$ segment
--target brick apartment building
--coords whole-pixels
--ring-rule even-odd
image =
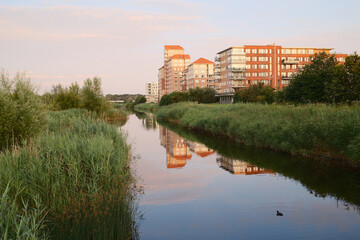
[[[209,60],[203,58],[199,58],[199,59],[189,65],[187,69],[184,71],[183,76],[183,91],[186,91],[190,89],[190,88],[194,88],[198,87],[203,88],[207,87],[215,89],[215,77],[214,75],[215,63]]]
[[[219,84],[217,88],[217,94],[220,98],[220,102],[225,103],[232,102],[233,96],[239,89],[262,83],[275,89],[281,89],[289,84],[289,82],[298,71],[305,65],[309,63],[310,57],[317,53],[324,52],[329,54],[332,48],[290,48],[274,45],[245,45],[238,47],[231,47],[217,53],[215,60],[215,79]],[[335,54],[337,60],[342,64],[345,60],[346,54]]]

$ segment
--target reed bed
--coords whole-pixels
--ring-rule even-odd
[[[4,203],[16,206],[14,211],[23,216],[33,211],[41,212],[41,217],[35,216],[40,227],[36,229],[36,234],[48,236],[52,239],[132,239],[137,238],[137,231],[135,218],[136,208],[134,201],[136,193],[134,186],[135,181],[130,170],[131,155],[130,148],[123,133],[119,133],[116,127],[94,118],[90,112],[79,110],[68,110],[59,112],[50,112],[48,129],[37,138],[24,143],[22,147],[0,153],[0,189],[2,194],[6,193],[7,199]],[[8,229],[20,229],[16,220],[15,225]],[[6,239],[2,231],[0,239]]]
[[[177,122],[182,126],[187,128],[205,131],[215,134],[225,135],[237,141],[245,144],[271,148],[277,150],[289,152],[298,155],[336,159],[353,165],[360,166],[360,105],[347,106],[311,105],[293,106],[295,105],[280,105],[242,104],[221,105],[219,104],[205,105],[192,103],[180,103],[160,108],[157,114],[157,120],[162,121]]]
[[[155,103],[141,103],[143,104],[138,104],[134,106],[134,108],[136,111],[149,112],[153,113],[157,111],[159,109],[159,105]]]

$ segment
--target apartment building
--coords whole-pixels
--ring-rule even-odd
[[[262,83],[275,89],[281,89],[287,86],[296,73],[305,65],[309,63],[310,57],[317,53],[324,52],[329,54],[332,48],[289,48],[276,45],[245,45],[237,47],[231,47],[217,53],[215,60],[215,79],[219,84],[216,89],[221,103],[227,103],[232,102],[233,96],[239,89]],[[337,59],[342,64],[345,60],[346,54],[336,54]]]
[[[167,61],[166,66],[165,90],[166,94],[174,92],[181,92],[182,90],[183,71],[190,65],[190,56],[187,54],[177,54],[175,55],[174,55]]]
[[[168,70],[172,70],[168,68],[168,63],[171,58],[175,55],[183,55],[184,53],[184,48],[178,45],[165,45],[164,48],[164,65],[159,69],[158,78],[158,86],[159,90],[158,95],[158,100],[160,100],[163,95],[169,93],[168,90],[170,90],[170,87],[166,86],[171,83],[170,82],[168,76],[172,74],[172,72],[168,72]],[[175,61],[171,63],[175,64]]]
[[[215,89],[215,85],[216,86],[214,73],[215,67],[215,63],[211,61],[204,58],[199,58],[199,59],[192,63],[187,67],[183,73],[183,89],[181,90],[186,91],[190,89],[190,88],[194,88],[198,87],[203,88],[207,87]]]
[[[164,67],[163,65],[160,69],[159,67],[158,74],[158,101],[156,102],[160,102],[161,97],[165,94],[165,74]]]
[[[145,93],[146,98],[146,102],[149,103],[154,102],[152,103],[157,103],[158,101],[158,84],[157,82],[153,82],[151,83],[146,83],[146,90],[145,88],[146,94]]]

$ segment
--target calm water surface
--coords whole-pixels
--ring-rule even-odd
[[[196,134],[171,126],[159,126],[151,115],[138,113],[130,116],[123,129],[127,131],[139,159],[136,164],[136,172],[140,177],[146,193],[140,197],[140,208],[144,215],[140,225],[140,239],[360,239],[360,174],[333,166],[328,166],[297,158],[284,154],[262,149],[243,146],[208,135]],[[282,212],[284,216],[276,216],[276,210]]]

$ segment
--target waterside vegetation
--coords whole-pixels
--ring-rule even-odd
[[[351,164],[355,166],[360,166],[360,105],[347,106],[305,105],[296,106],[292,105],[278,105],[244,104],[243,103],[227,105],[213,104],[208,105],[191,103],[179,103],[170,105],[165,107],[161,107],[157,113],[157,119],[160,121],[175,122],[186,128],[209,132],[211,134],[227,136],[238,142],[250,145],[265,147],[298,155],[313,157],[339,160],[347,164]]]
[[[101,93],[100,82],[87,80],[81,91],[74,84],[69,88],[62,88],[58,93],[39,96],[28,78],[19,74],[11,81],[6,73],[1,74],[0,97],[1,124],[0,129],[1,138],[0,163],[0,239],[134,239],[138,237],[136,219],[136,182],[131,170],[132,154],[124,133],[115,126],[107,123],[105,111],[111,111],[108,115],[112,118],[125,118],[124,113],[103,107],[109,104],[102,101],[103,97]],[[48,111],[55,106],[61,106],[60,109],[70,107],[78,108],[58,111]]]
[[[156,112],[159,108],[159,105],[155,103],[144,103],[136,105],[135,104],[134,110],[142,112],[148,112],[152,113]]]

